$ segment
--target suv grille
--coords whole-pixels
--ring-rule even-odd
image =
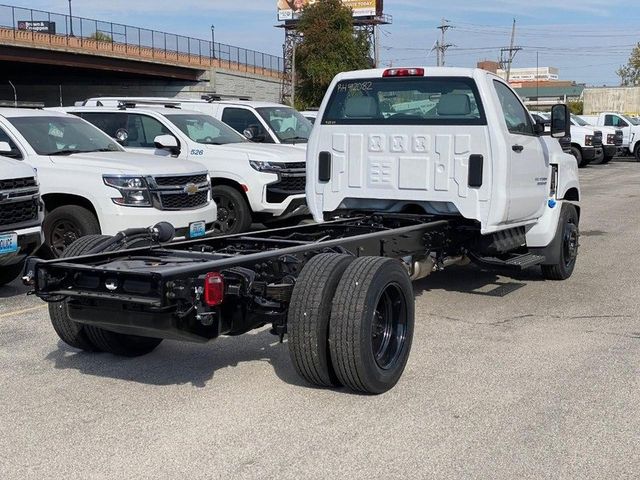
[[[159,187],[168,186],[183,186],[189,183],[199,184],[207,182],[207,174],[199,174],[198,175],[182,176],[173,176],[159,177],[161,176],[155,178],[156,183]]]
[[[33,223],[39,220],[40,207],[39,200],[39,191],[35,177],[24,177],[26,178],[8,179],[4,179],[0,180],[0,226],[5,230],[16,225],[23,224],[28,222]]]
[[[10,179],[0,180],[0,190],[8,190],[25,188],[30,187],[36,187],[36,181],[34,177],[25,177],[27,178]]]
[[[152,178],[150,182],[154,201],[155,208],[162,210],[173,210],[196,209],[208,206],[210,199],[209,193],[211,188],[206,172],[197,174],[168,176],[160,176]],[[194,193],[188,193],[186,190],[187,185],[195,186],[198,190]]]
[[[0,203],[0,226],[7,226],[27,222],[38,219],[39,211],[39,202],[37,198],[33,198],[28,200],[22,201],[4,203]]]
[[[208,201],[208,191],[202,191],[193,195],[183,194],[162,194],[161,197],[163,209],[168,210],[194,209],[206,205]]]

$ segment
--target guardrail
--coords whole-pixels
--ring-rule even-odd
[[[104,54],[110,51],[117,55],[139,59],[164,61],[193,67],[204,66],[215,66],[252,73],[274,76],[280,76],[284,69],[283,58],[261,52],[210,41],[126,25],[43,11],[0,4],[0,39],[12,39],[18,42],[23,42],[86,50]]]

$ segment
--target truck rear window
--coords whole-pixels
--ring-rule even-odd
[[[459,77],[404,77],[400,78],[381,78],[344,80],[337,84],[331,96],[321,122],[324,125],[486,125],[486,120],[475,82],[471,78]]]

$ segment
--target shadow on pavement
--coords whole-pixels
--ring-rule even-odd
[[[20,280],[16,280],[16,281],[0,287],[0,298],[9,298],[18,296],[22,296],[26,295],[30,288],[23,285]]]
[[[73,369],[85,374],[158,386],[191,384],[196,387],[203,387],[214,378],[216,371],[231,367],[237,367],[244,362],[267,362],[282,381],[295,386],[308,386],[296,373],[290,361],[287,345],[278,343],[278,339],[266,330],[253,334],[249,334],[236,337],[221,337],[206,345],[169,341],[165,341],[153,352],[145,356],[134,358],[123,358],[104,353],[86,353],[75,350],[60,341],[57,348],[45,357],[58,369]]]

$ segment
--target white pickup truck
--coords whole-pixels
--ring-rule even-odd
[[[60,256],[68,245],[81,236],[102,233],[109,235],[132,227],[148,227],[165,220],[175,226],[177,238],[196,238],[212,230],[217,210],[211,199],[209,173],[198,163],[167,158],[153,158],[146,155],[128,153],[112,139],[89,123],[74,116],[50,111],[2,108],[0,112],[0,142],[6,142],[10,150],[0,154],[20,160],[37,170],[46,211],[43,227],[45,244],[54,256]]]
[[[82,254],[106,251],[76,242],[71,248],[80,257],[55,261],[28,260],[26,281],[44,301],[51,301],[50,318],[60,338],[74,348],[132,356],[148,354],[165,339],[207,342],[224,335],[240,335],[271,323],[270,332],[282,339],[287,335],[291,360],[298,374],[313,386],[345,386],[357,392],[380,394],[392,388],[400,379],[410,354],[415,321],[414,293],[411,282],[453,264],[475,262],[489,269],[520,269],[539,266],[545,279],[564,280],[573,274],[579,247],[580,190],[576,160],[563,152],[557,139],[570,135],[570,115],[566,105],[553,106],[550,135],[543,136],[544,126],[534,123],[518,96],[504,80],[483,70],[447,68],[394,68],[340,73],[332,83],[321,106],[307,151],[307,200],[318,223],[273,230],[174,243],[170,249],[153,247],[129,250],[122,237],[94,239],[109,248],[109,257]],[[433,108],[396,111],[396,102],[432,101]]]
[[[213,198],[217,205],[218,215],[214,228],[217,233],[232,234],[248,231],[253,221],[275,227],[296,223],[309,214],[305,199],[305,151],[290,145],[265,145],[253,143],[219,120],[200,112],[160,106],[156,104],[138,104],[128,101],[118,107],[102,106],[69,107],[55,108],[78,116],[93,124],[118,141],[128,151],[185,160],[192,160],[202,164],[211,174]],[[155,142],[157,136],[161,142]]]
[[[37,173],[30,166],[15,160],[1,157],[11,153],[12,149],[8,142],[0,137],[0,286],[10,282],[20,275],[26,257],[33,254],[40,246],[42,242],[41,226],[44,216],[44,207],[40,199]]]
[[[588,123],[597,127],[603,126],[616,128],[622,130],[623,134],[623,138],[622,147],[630,154],[634,155],[637,161],[640,161],[640,125],[634,120],[622,114],[611,112],[604,112],[597,115],[582,115],[581,117]]]
[[[159,105],[179,107],[204,113],[222,121],[252,141],[257,143],[294,145],[304,150],[306,146],[313,124],[296,110],[288,106],[276,103],[245,100],[224,100],[214,96],[205,96],[201,99],[178,97],[174,98],[154,97],[97,97],[88,99],[82,102],[82,106],[117,106],[123,102],[144,103],[154,102]]]

